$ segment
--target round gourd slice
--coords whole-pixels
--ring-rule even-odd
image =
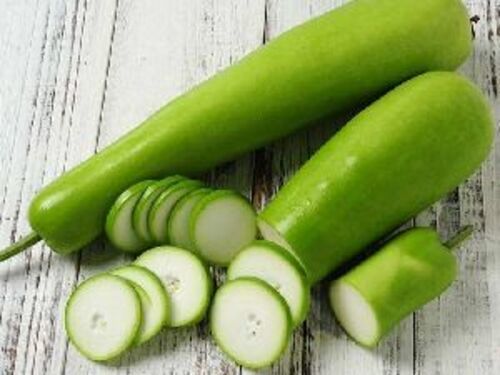
[[[103,274],[90,278],[77,287],[68,300],[65,311],[65,326],[69,339],[78,350],[86,357],[95,361],[104,361],[118,356],[133,344],[139,332],[142,321],[141,303],[138,294],[130,283],[117,276],[107,274]]]
[[[149,212],[155,201],[161,193],[178,181],[185,180],[185,178],[179,175],[176,175],[167,177],[148,186],[137,203],[133,213],[133,224],[136,234],[143,240],[150,243],[153,243],[153,238],[150,232],[148,224],[148,218]]]
[[[136,342],[138,344],[142,344],[154,336],[169,322],[170,310],[170,303],[169,298],[161,282],[156,275],[147,269],[136,265],[129,265],[117,269],[111,272],[112,274],[123,278],[130,282],[137,292],[140,298],[143,315],[142,324]]]
[[[182,180],[175,183],[160,194],[153,204],[148,215],[148,222],[149,230],[155,243],[163,245],[169,243],[167,226],[169,218],[173,208],[180,199],[189,193],[201,187],[202,186],[201,182],[192,180]]]
[[[190,235],[198,253],[210,263],[224,266],[228,265],[237,253],[255,239],[257,231],[255,210],[248,200],[238,193],[230,190],[218,190],[209,194],[200,200],[193,209],[190,220]]]
[[[189,229],[189,223],[192,212],[197,202],[207,195],[213,190],[210,189],[198,189],[191,192],[179,200],[173,209],[167,224],[168,228],[168,237],[172,245],[189,250],[195,250],[195,246],[190,236]]]
[[[133,225],[133,213],[137,203],[145,190],[156,181],[151,180],[147,180],[138,183],[125,190],[117,199],[113,205],[106,218],[105,229],[106,234],[112,245],[119,250],[126,252],[136,253],[141,251],[148,247],[148,243],[139,237],[135,231]]]
[[[288,307],[282,296],[266,283],[256,278],[240,278],[228,282],[218,289],[215,295],[210,315],[210,326],[213,337],[220,348],[237,363],[248,368],[256,369],[268,366],[277,361],[286,348],[290,339],[292,323]]]
[[[175,327],[190,325],[199,322],[205,315],[209,305],[212,288],[212,280],[208,270],[200,259],[195,255],[189,251],[170,246],[162,246],[150,250],[144,253],[136,259],[135,264],[146,268],[156,274],[161,281],[170,298],[171,304],[171,313],[170,326]]]

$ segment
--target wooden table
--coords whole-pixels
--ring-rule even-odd
[[[344,1],[324,0],[2,0],[0,7],[0,245],[4,246],[30,230],[25,216],[30,200],[38,190],[63,172],[100,150],[170,99],[239,59],[244,55],[292,26],[339,5]],[[463,224],[473,224],[476,230],[474,238],[458,253],[461,275],[447,293],[410,317],[373,352],[363,350],[348,339],[333,320],[326,302],[324,286],[316,286],[310,318],[296,332],[286,356],[268,372],[286,374],[500,374],[500,184],[500,142],[497,138],[491,157],[473,177],[442,201],[416,218],[411,224],[436,226],[444,238],[453,233]],[[81,357],[67,341],[61,319],[65,300],[76,284],[93,274],[126,261],[124,257],[103,250],[99,245],[69,257],[56,256],[45,246],[40,245],[0,266],[0,369],[2,374],[68,374],[137,373],[152,374],[175,373],[247,373],[225,359],[212,343],[205,324],[194,328],[166,331],[150,343],[131,352],[114,365],[97,365]],[[289,138],[217,169],[207,175],[207,181],[216,185],[234,187],[252,197],[257,207],[261,206],[294,172],[345,120],[340,120]],[[461,70],[480,86],[498,115],[500,111],[499,85],[500,57],[500,0],[467,0],[475,35],[475,52]]]

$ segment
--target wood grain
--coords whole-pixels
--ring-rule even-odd
[[[3,247],[29,231],[26,214],[30,200],[43,185],[104,147],[138,123],[167,101],[295,25],[342,4],[345,0],[141,0],[5,0],[0,3],[0,242]],[[473,240],[459,251],[461,275],[447,293],[409,318],[372,353],[361,349],[350,341],[333,320],[325,299],[325,285],[319,285],[313,289],[313,303],[309,319],[296,331],[284,359],[263,373],[278,374],[500,374],[500,364],[500,191],[498,187],[500,162],[500,139],[496,137],[493,152],[483,168],[452,194],[416,218],[410,225],[434,225],[446,239],[462,225],[473,224],[476,230]],[[228,361],[212,343],[205,323],[195,328],[166,331],[147,345],[132,351],[113,364],[93,364],[81,357],[67,341],[61,320],[65,300],[77,283],[92,275],[129,260],[99,242],[81,253],[68,257],[56,256],[43,244],[0,265],[0,374],[112,374],[117,373],[170,374],[234,374],[249,373]],[[341,118],[288,138],[208,173],[204,178],[211,184],[236,188],[251,197],[256,207],[261,207],[315,150],[347,120]],[[480,86],[490,101],[498,124],[500,105],[498,82],[500,66],[500,0],[467,0],[475,35],[474,52],[462,71]],[[221,271],[214,271],[218,280],[224,279]]]

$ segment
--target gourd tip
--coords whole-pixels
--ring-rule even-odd
[[[38,242],[42,239],[40,235],[36,232],[32,232],[4,249],[0,250],[0,262],[1,262],[11,257],[20,253]]]
[[[449,248],[450,250],[454,250],[456,249],[465,241],[471,236],[474,230],[472,225],[468,225],[463,227],[454,235],[454,236],[445,243],[445,246]]]

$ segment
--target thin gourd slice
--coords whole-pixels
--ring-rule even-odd
[[[153,238],[149,230],[148,219],[149,212],[154,202],[162,192],[175,183],[185,179],[185,177],[178,175],[170,176],[154,183],[147,187],[139,200],[133,212],[133,226],[137,235],[143,240],[150,243],[153,242]]]
[[[237,253],[255,239],[257,231],[255,210],[247,199],[237,192],[229,190],[217,190],[202,198],[193,209],[190,220],[190,235],[198,253],[210,263],[224,266],[228,265]]]
[[[130,265],[116,269],[110,273],[128,280],[136,290],[140,298],[143,313],[142,318],[142,324],[136,342],[138,345],[143,343],[155,336],[164,326],[168,324],[170,313],[170,303],[169,298],[161,282],[157,276],[146,268],[135,265]]]
[[[106,234],[113,246],[122,251],[134,253],[139,252],[148,247],[148,243],[140,238],[136,233],[133,226],[133,212],[141,196],[146,189],[156,181],[152,180],[147,180],[138,183],[125,190],[118,198],[113,205],[106,218],[105,228]]]
[[[136,259],[135,264],[146,268],[157,275],[169,295],[171,303],[171,311],[170,326],[176,327],[194,324],[200,321],[205,315],[209,305],[212,288],[212,280],[208,270],[200,259],[192,253],[186,250],[170,246],[162,246],[147,251]]]
[[[140,299],[133,286],[128,282],[117,276],[106,274],[101,274],[87,280],[77,287],[68,300],[65,311],[65,326],[68,337],[78,351],[91,360],[98,361],[108,360],[117,356],[133,345],[140,330],[142,319],[142,313]]]
[[[239,253],[230,264],[227,273],[227,278],[230,280],[245,276],[258,278],[269,284],[281,294],[289,306],[294,326],[298,326],[305,318],[309,309],[310,303],[310,289],[304,271],[293,255],[278,245],[268,241],[255,241]]]
[[[178,201],[172,211],[167,225],[168,229],[168,237],[172,245],[181,248],[191,250],[195,250],[195,246],[190,236],[189,229],[189,223],[192,212],[197,202],[213,191],[207,188],[208,189],[198,189],[191,192]]]
[[[182,180],[175,183],[160,194],[152,205],[148,215],[148,222],[149,230],[155,243],[160,244],[165,244],[169,243],[167,227],[168,220],[171,212],[176,203],[183,197],[192,191],[201,187],[202,186],[201,182],[192,180]]]
[[[248,368],[257,369],[268,366],[277,361],[286,348],[289,341],[292,329],[292,322],[289,309],[283,297],[274,289],[266,283],[256,278],[245,277],[229,281],[220,287],[215,294],[210,314],[210,329],[215,341],[222,350],[238,364]]]

